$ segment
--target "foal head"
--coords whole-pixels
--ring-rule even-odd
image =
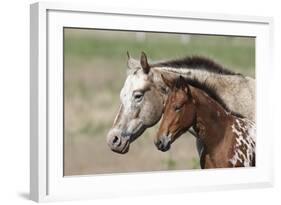
[[[186,83],[184,78],[180,76],[176,81],[167,79],[163,75],[162,78],[165,83],[170,89],[164,110],[163,118],[155,140],[155,144],[158,149],[162,151],[166,151],[169,150],[170,146],[178,137],[189,129],[193,124],[195,117],[195,105],[192,96],[190,88]]]

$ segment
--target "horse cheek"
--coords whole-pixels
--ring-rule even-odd
[[[160,119],[162,115],[164,108],[164,106],[162,100],[163,100],[160,95],[159,93],[155,92],[156,93],[152,95],[154,96],[152,96],[154,101],[153,105],[154,117],[155,118],[154,121],[158,122]]]
[[[141,109],[141,117],[145,125],[150,127],[151,126],[155,125],[160,119],[162,115],[163,107],[163,105],[160,97],[159,94],[158,94],[154,92],[150,92],[149,95],[146,95],[146,99],[144,99],[143,107]]]

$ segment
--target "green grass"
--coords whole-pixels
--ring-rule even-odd
[[[126,56],[126,52],[129,51],[134,56],[139,57],[141,51],[145,51],[151,60],[170,59],[191,55],[200,55],[209,57],[215,59],[222,64],[250,75],[254,75],[255,59],[255,39],[253,38],[232,37],[214,36],[192,35],[189,44],[183,44],[180,40],[180,35],[176,34],[169,34],[149,33],[144,41],[136,41],[135,34],[127,32],[121,32],[119,37],[103,36],[103,31],[93,31],[93,35],[85,37],[71,35],[76,30],[71,29],[69,30],[65,30],[65,55],[71,58],[78,57],[85,60],[94,59],[105,58],[111,61],[118,61],[122,60],[125,64]],[[118,32],[114,31],[118,35]]]

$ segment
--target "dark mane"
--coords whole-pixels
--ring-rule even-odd
[[[231,113],[233,115],[237,117],[244,118],[244,116],[238,113],[234,112],[230,110],[222,99],[217,93],[215,89],[216,88],[214,88],[206,83],[202,83],[200,82],[196,79],[195,78],[191,79],[185,78],[185,83],[190,85],[201,90],[202,90],[207,94],[214,100],[222,106],[226,111]]]
[[[188,67],[190,68],[204,70],[215,73],[226,75],[241,75],[238,73],[236,73],[225,68],[221,65],[212,60],[205,57],[195,56],[190,56],[192,57],[187,57],[179,59],[173,60],[157,63],[150,65],[152,67],[164,67],[183,68]]]

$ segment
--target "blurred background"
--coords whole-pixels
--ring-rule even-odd
[[[139,59],[142,50],[146,53],[150,61],[156,61],[173,59],[191,55],[201,55],[213,59],[228,69],[253,77],[255,76],[255,38],[245,37],[214,36],[206,35],[189,35],[160,33],[110,31],[88,29],[64,28],[64,175],[84,175],[114,173],[137,172],[166,170],[199,169],[199,160],[193,135],[185,134],[175,141],[169,151],[164,153],[157,150],[153,142],[154,137],[159,124],[149,129],[132,144],[128,153],[123,155],[112,152],[106,144],[106,135],[111,127],[119,106],[119,94],[126,77],[127,50],[133,58]]]

